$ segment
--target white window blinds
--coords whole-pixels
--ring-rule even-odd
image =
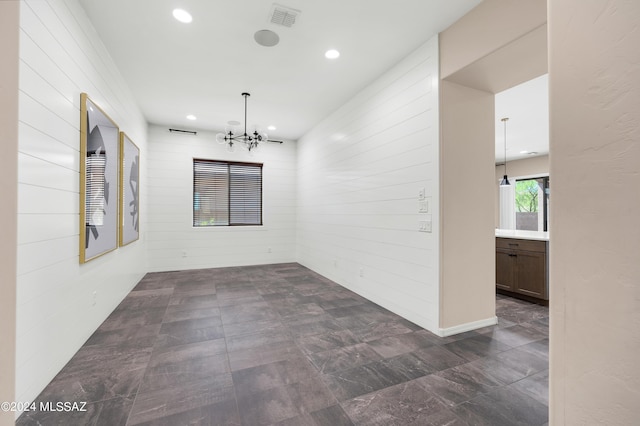
[[[226,162],[194,159],[193,223],[195,227],[208,226],[262,225],[262,164]]]

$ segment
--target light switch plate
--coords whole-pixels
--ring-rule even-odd
[[[419,199],[421,201],[425,199],[426,191],[426,189],[424,187],[419,190],[418,200]]]
[[[432,232],[432,216],[431,214],[427,214],[420,217],[423,220],[419,220],[418,224],[418,228],[419,232],[423,232],[430,233]]]

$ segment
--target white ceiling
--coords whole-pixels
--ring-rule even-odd
[[[294,27],[288,28],[271,24],[268,16],[274,2],[261,0],[79,0],[121,72],[148,122],[164,126],[193,130],[222,130],[229,120],[244,122],[242,91],[251,93],[248,103],[248,125],[258,125],[264,131],[269,124],[278,127],[269,133],[270,138],[296,140],[375,79],[434,35],[446,28],[478,4],[481,0],[318,0],[278,0],[279,4],[302,11]],[[281,38],[276,47],[262,47],[253,40],[254,32],[263,29],[274,30]],[[193,23],[183,24],[173,19],[172,10],[178,6],[193,14]],[[323,52],[333,47],[342,53],[338,60],[326,60]],[[197,121],[186,120],[188,113],[197,116]]]
[[[508,116],[506,137],[507,149],[506,153],[508,161],[530,157],[534,155],[544,155],[549,153],[549,120],[548,73],[534,79],[498,93],[495,96],[495,114],[496,132],[495,155],[497,165],[504,163],[505,151],[505,142],[504,125],[501,119]],[[528,154],[533,152],[537,154]]]

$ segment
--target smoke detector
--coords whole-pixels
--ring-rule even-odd
[[[297,18],[301,11],[274,3],[271,9],[269,17],[269,22],[273,24],[290,28],[295,24]]]

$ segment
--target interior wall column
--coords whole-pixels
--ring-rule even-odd
[[[587,2],[580,0],[549,1],[550,174],[552,181],[550,208],[551,231],[550,248],[550,425],[606,424],[611,425],[637,425],[640,418],[640,288],[640,166],[640,30],[640,3],[636,0],[619,0]]]
[[[441,85],[441,147],[440,151],[441,217],[442,228],[440,245],[441,249],[440,328],[445,336],[495,323],[495,267],[494,192],[494,94],[442,80]]]
[[[441,131],[440,150],[441,218],[440,334],[448,335],[495,324],[495,194],[498,183],[495,179],[495,120],[494,94],[509,87],[503,87],[507,82],[520,83],[543,74],[546,69],[546,0],[531,0],[516,2],[509,0],[486,0],[440,34],[440,70],[441,86],[440,97]],[[513,64],[527,64],[515,73]],[[534,34],[535,43],[530,38]]]
[[[0,64],[0,193],[2,198],[0,205],[0,286],[0,401],[15,401],[16,305],[17,216],[17,192],[18,122],[19,7],[20,1],[0,1],[0,50],[2,57]],[[13,412],[0,410],[0,425],[14,425],[15,420]]]

